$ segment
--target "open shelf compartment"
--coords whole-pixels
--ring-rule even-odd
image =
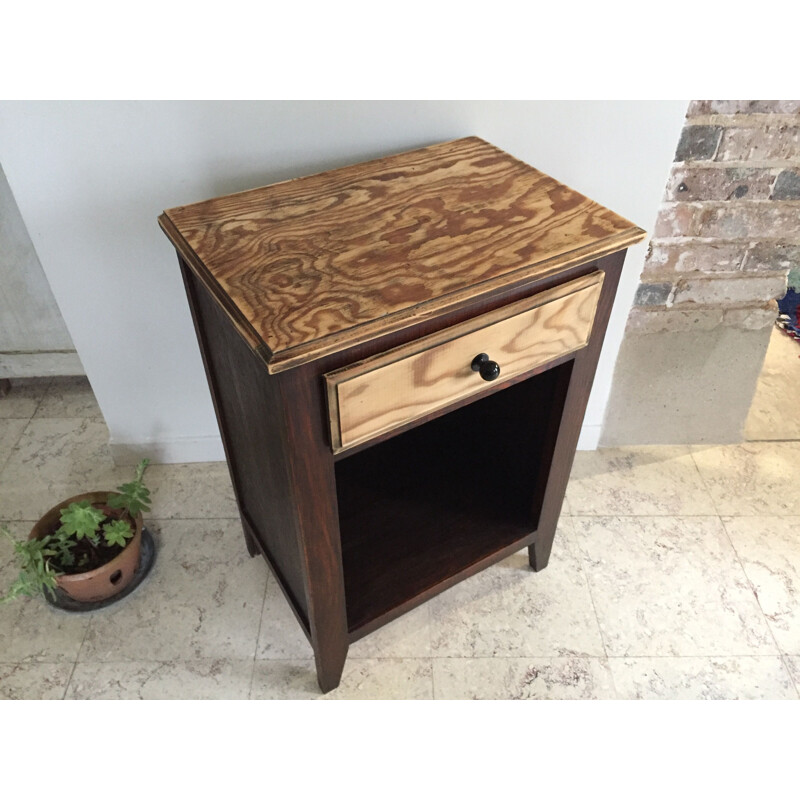
[[[335,462],[335,468],[348,624],[351,634],[391,614],[394,609],[430,595],[432,590],[483,560],[532,534],[536,530],[573,360],[569,361]]]

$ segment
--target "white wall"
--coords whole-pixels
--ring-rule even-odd
[[[57,375],[83,375],[83,369],[58,308],[0,164],[0,379]]]
[[[155,222],[162,209],[463,136],[477,134],[648,229],[652,226],[683,121],[687,101],[560,101],[346,102],[0,102],[0,160],[108,425],[117,458],[132,460],[142,449],[161,461],[222,459],[218,433],[174,252]],[[616,355],[645,254],[644,243],[630,251],[586,419],[582,446],[594,447],[598,439]]]

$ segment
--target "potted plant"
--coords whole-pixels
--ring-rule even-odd
[[[119,486],[117,492],[91,492],[71,497],[48,511],[34,526],[26,541],[15,541],[6,527],[1,531],[13,541],[15,554],[20,567],[19,575],[0,602],[5,602],[22,595],[31,596],[47,593],[54,600],[57,588],[76,603],[92,604],[107,601],[122,593],[133,581],[140,563],[143,533],[142,511],[149,511],[149,490],[144,486],[143,476],[150,460],[144,459],[136,466],[134,481]]]

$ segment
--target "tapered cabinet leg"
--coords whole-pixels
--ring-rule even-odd
[[[280,387],[290,454],[288,466],[290,472],[300,547],[305,562],[304,575],[311,643],[314,650],[319,686],[325,693],[339,686],[349,643],[333,455],[327,441],[324,425],[324,397],[318,376],[312,369],[299,367],[281,375]]]
[[[583,421],[619,278],[625,256],[625,250],[600,258],[599,265],[606,273],[590,340],[588,346],[577,354],[568,381],[562,415],[557,427],[558,433],[536,540],[529,548],[529,563],[534,571],[540,571],[547,566],[571,471]]]
[[[542,542],[537,542],[529,546],[528,551],[529,559],[529,563],[532,569],[537,572],[543,570],[547,565],[549,560],[552,543],[552,538]]]
[[[243,522],[243,532],[248,553],[251,557],[255,557],[261,554],[261,550],[257,544],[254,537],[246,523]]]
[[[347,654],[346,646],[343,651],[331,653],[325,653],[321,652],[315,653],[315,663],[316,667],[318,684],[322,692],[326,693],[335,689],[339,686]]]

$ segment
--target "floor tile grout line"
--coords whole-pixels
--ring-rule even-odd
[[[583,551],[579,544],[577,535],[575,534],[574,517],[570,513],[570,529],[572,544],[578,549],[578,561],[580,570],[589,596],[597,627],[604,653],[604,657],[608,666],[611,682],[615,697],[619,699],[619,695],[614,678],[613,672],[610,666],[608,649],[591,587],[588,572],[585,568]]]
[[[7,450],[7,454],[4,459],[0,463],[0,478],[2,478],[3,473],[9,463],[12,456],[17,449],[29,426],[32,420],[29,418],[26,420],[22,420],[26,423],[21,430],[19,435],[13,445]]]
[[[252,695],[256,670],[256,663],[258,659],[258,653],[261,631],[263,623],[263,619],[270,582],[273,578],[268,569],[265,582],[264,593],[262,599],[262,604],[255,644],[249,689],[248,692],[248,700],[252,699]]]
[[[582,518],[587,519],[617,518],[624,519],[647,518],[672,518],[677,517],[691,519],[715,518],[724,516],[734,518],[762,517],[764,514],[745,513],[747,514],[728,513],[721,515],[716,513],[696,514],[654,514],[650,513],[632,514],[608,513],[577,513],[569,516],[574,519]],[[236,521],[240,518],[234,516],[228,516],[212,517],[208,516],[198,517],[169,517],[145,516],[145,522],[157,523],[186,522],[224,522]],[[34,524],[39,518],[0,518],[0,523],[19,523]],[[769,513],[770,517],[793,519],[800,519],[800,513]]]
[[[428,646],[427,650],[430,667],[431,681],[431,696],[432,700],[436,700],[436,689],[434,673],[434,664],[433,660],[434,656],[433,637],[433,605],[425,602],[424,606],[426,609],[426,619],[427,641]]]
[[[798,696],[798,699],[800,699],[800,687],[795,679],[793,672],[788,663],[787,660],[790,656],[782,653],[781,655],[781,659],[792,683]]]
[[[734,658],[775,659],[783,656],[800,658],[800,656],[794,656],[778,652],[762,654],[746,653],[738,653],[679,655],[583,655],[579,654],[565,655],[495,655],[433,656],[432,658],[442,660],[528,660],[532,659],[551,660],[570,660],[574,659],[589,660],[650,660],[657,659],[670,660],[693,659],[725,659]],[[360,658],[355,657],[347,660],[374,660],[400,658],[385,656],[384,657]],[[422,659],[422,656],[416,657],[409,656],[410,659]],[[276,661],[292,659],[268,659]]]
[[[43,390],[34,410],[33,414],[31,415],[30,420],[33,420],[40,408],[45,398],[49,392],[55,379],[51,376]]]
[[[64,692],[61,699],[66,700],[67,695],[76,669],[79,662],[81,652],[88,635],[93,620],[90,618],[83,636],[74,661],[70,675],[65,685]]]
[[[694,456],[694,451],[689,445],[689,454],[701,483],[712,504],[717,516],[721,516],[718,504],[705,479]]]
[[[54,378],[51,376],[48,377],[43,387],[39,387],[41,391],[39,398],[36,402],[36,405],[33,411],[29,416],[19,417],[5,417],[2,419],[21,419],[30,421],[38,411],[40,406],[43,401],[53,382]],[[13,394],[14,388],[13,385],[11,391],[9,394]]]
[[[754,517],[763,517],[763,514],[749,513],[726,513],[722,515],[717,513],[693,514],[655,514],[646,512],[635,514],[605,513],[586,513],[582,512],[568,515],[572,518],[666,518],[678,517],[691,519],[696,518],[711,518],[724,516],[733,518]],[[204,521],[212,522],[231,521],[237,521],[240,517],[234,516],[228,516],[212,517],[208,516],[196,517],[170,517],[146,516],[145,522],[149,521],[155,523],[185,522]],[[39,518],[9,518],[1,520],[4,522],[27,523],[34,524]],[[800,513],[771,513],[767,516],[781,518],[795,518],[800,519]]]
[[[707,519],[714,519],[722,528],[726,538],[748,586],[753,590],[753,586],[745,570],[738,553],[732,541],[720,514],[714,514],[702,515]],[[772,629],[759,602],[758,604],[759,610],[762,614],[765,624],[774,643],[776,652],[767,657],[778,655],[784,655],[775,637]],[[592,515],[582,515],[584,519],[598,519]],[[725,656],[707,655],[709,656],[696,656],[709,658],[720,657],[729,657]],[[622,515],[602,515],[608,518],[615,518]],[[682,518],[687,515],[670,515],[670,516]],[[590,596],[594,599],[591,593],[591,581],[589,581],[590,589]],[[655,518],[658,515],[646,515],[651,518]],[[641,657],[657,657],[655,656],[638,656]],[[603,641],[605,647],[605,639]],[[755,657],[761,657],[756,655]]]
[[[71,671],[69,676],[65,684],[64,691],[62,695],[61,700],[66,700],[69,689],[78,663],[76,658],[75,662],[73,662]]]
[[[653,660],[724,659],[745,659],[772,660],[784,657],[800,658],[789,654],[778,653],[766,654],[740,653],[726,654],[672,655],[613,655],[608,657],[601,655],[510,655],[418,656],[348,656],[347,662],[356,661],[360,662],[373,661],[426,661],[431,660],[478,661],[515,661],[538,660],[559,661],[582,660],[590,661]],[[93,660],[82,662],[88,664],[158,663],[172,661],[188,663],[215,660],[213,656],[199,658],[173,659]],[[266,663],[291,663],[300,662],[314,664],[313,656],[299,657],[262,658],[256,660]],[[240,659],[234,658],[223,660],[240,661],[250,661],[250,659]],[[27,662],[0,662],[0,664],[18,664]],[[64,663],[43,661],[38,663]]]
[[[576,517],[621,517],[625,518],[642,517],[687,517],[691,518],[700,517],[709,517],[720,516],[715,507],[714,510],[698,513],[668,512],[648,510],[639,512],[629,513],[608,510],[600,512],[598,511],[573,511],[567,516]],[[753,514],[746,514],[726,513],[726,516],[753,516]]]
[[[778,642],[769,620],[762,606],[758,593],[754,584],[750,578],[727,528],[724,520],[720,515],[720,523],[729,542],[747,583],[749,585],[768,630],[775,644],[777,650],[779,654],[783,655],[783,652]]]
[[[153,523],[186,522],[200,521],[217,522],[228,521],[226,522],[238,521],[240,517],[211,517],[207,516],[201,517],[177,517],[169,518],[146,516],[145,523],[149,522]],[[0,517],[0,522],[5,523],[23,523],[34,524],[40,518],[22,519],[4,519]]]

